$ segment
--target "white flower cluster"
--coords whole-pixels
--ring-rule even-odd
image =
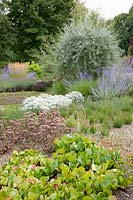
[[[51,110],[52,109],[64,107],[67,107],[74,102],[74,101],[79,102],[83,101],[84,98],[80,92],[75,92],[77,91],[69,93],[68,94],[64,96],[62,95],[56,95],[42,94],[37,97],[34,96],[26,98],[23,102],[23,108],[21,108],[25,111],[30,111],[34,110],[38,111],[42,111],[42,112]]]
[[[83,101],[84,99],[84,98],[80,92],[74,91],[72,92],[71,92],[65,95],[65,96],[73,101],[79,102],[79,103]]]

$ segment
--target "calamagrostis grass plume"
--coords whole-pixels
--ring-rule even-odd
[[[17,63],[9,63],[8,67],[10,76],[17,78],[17,77],[21,78],[19,77],[25,77],[27,73],[28,67],[29,66],[25,63],[15,62]]]

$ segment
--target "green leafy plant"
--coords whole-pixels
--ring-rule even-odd
[[[67,91],[64,83],[62,82],[64,81],[55,81],[52,85],[52,89],[51,87],[50,91],[52,94],[56,94],[59,95],[59,94],[63,95],[67,93]],[[76,91],[76,90],[75,89],[75,91]]]
[[[74,115],[71,115],[70,117],[65,120],[65,123],[67,127],[72,128],[77,127],[77,120],[76,120]]]
[[[132,121],[133,105],[133,101],[132,97],[126,96],[125,97],[115,98],[111,100],[104,100],[93,101],[90,99],[86,99],[82,105],[78,106],[76,104],[72,104],[71,106],[66,109],[62,109],[60,110],[61,116],[63,116],[68,122],[68,126],[71,125],[78,131],[78,127],[86,124],[86,130],[88,126],[88,123],[96,128],[96,132],[99,131],[104,135],[108,135],[110,130],[114,125],[120,127],[125,124],[130,124],[133,120]],[[79,123],[79,125],[76,124],[75,121]],[[89,133],[88,129],[86,132]],[[73,115],[72,120],[71,119],[71,115],[72,117]]]
[[[125,125],[128,125],[132,123],[133,118],[132,117],[132,113],[128,112],[130,113],[124,113],[123,120]]]
[[[76,134],[72,135],[66,135],[61,138],[61,140],[57,139],[55,141],[55,151],[50,159],[49,157],[34,150],[27,150],[20,152],[14,151],[11,158],[9,159],[8,163],[1,167],[0,168],[0,200],[10,199],[15,200],[23,200],[21,199],[29,200],[35,200],[39,199],[44,200],[71,199],[75,199],[79,200],[84,199],[94,200],[98,199],[103,200],[110,200],[116,197],[112,195],[112,191],[120,188],[124,189],[130,183],[130,179],[124,175],[124,171],[122,169],[119,164],[124,162],[122,160],[117,153],[111,152],[101,147],[96,146],[95,144],[86,137]]]
[[[28,72],[33,72],[40,78],[42,75],[42,70],[41,66],[33,61],[30,63],[28,63]]]
[[[131,53],[130,51],[129,44],[131,41],[132,40],[133,26],[132,19],[133,21],[133,5],[132,5],[128,13],[122,13],[116,16],[110,21],[112,24],[115,32],[116,32],[118,40],[119,40],[119,44],[120,48],[121,48],[125,51],[124,54],[127,55],[129,54],[127,53]],[[125,30],[125,29],[129,30],[128,32],[126,31]]]
[[[132,123],[132,115],[129,111],[129,113],[125,112],[123,113],[121,113],[114,118],[113,126],[116,128],[121,128],[122,126],[122,125],[126,124],[124,125],[128,125]]]
[[[92,95],[92,91],[91,88],[96,86],[96,81],[81,80],[80,81],[76,81],[71,84],[70,83],[69,90],[72,91],[77,91],[81,93],[82,95],[88,97],[86,96],[91,96]]]
[[[109,129],[110,129],[108,124],[104,124],[101,129],[101,131],[102,135],[107,136],[109,135]]]
[[[96,132],[96,131],[95,127],[91,125],[89,131],[91,134],[95,134]]]
[[[4,108],[0,110],[0,119],[3,119],[7,121],[18,119],[18,120],[23,118],[24,114],[24,111],[21,110],[19,105],[7,105],[2,107]]]
[[[121,128],[124,123],[123,117],[120,115],[119,115],[115,117],[113,124],[114,128]]]
[[[19,78],[15,79],[17,78],[13,79],[15,78],[11,79],[13,78],[9,78],[5,80],[0,80],[0,92],[12,92],[23,91],[32,90],[32,86],[37,84],[37,80],[32,78],[23,78],[17,79]]]
[[[72,8],[74,7],[75,1],[71,0],[64,1],[60,0],[38,1],[34,0],[30,1],[25,0],[9,1],[2,0],[0,6],[0,25],[1,29],[0,44],[1,44],[0,49],[1,53],[0,62],[16,59],[14,60],[20,60],[24,62],[33,60],[38,61],[40,56],[43,52],[47,51],[48,44],[51,44],[55,40],[56,36],[63,28],[64,24],[68,23],[72,15]],[[5,12],[6,9],[9,12]]]

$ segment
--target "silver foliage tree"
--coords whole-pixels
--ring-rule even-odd
[[[107,66],[116,61],[119,56],[120,50],[118,47],[118,43],[115,37],[109,29],[106,24],[104,20],[98,15],[94,13],[90,13],[92,14],[87,14],[86,16],[80,23],[76,24],[72,21],[71,25],[67,26],[66,27],[60,38],[58,44],[57,42],[56,52],[55,52],[57,60],[57,71],[63,76],[71,78],[76,76],[80,73],[78,72],[84,71],[94,76],[99,74],[105,66]]]

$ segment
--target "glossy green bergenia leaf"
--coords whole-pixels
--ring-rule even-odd
[[[109,200],[116,199],[112,194],[112,190],[119,188],[123,188],[129,184],[130,184],[130,180],[124,176],[124,172],[122,170],[119,166],[119,160],[118,156],[116,157],[115,153],[110,152],[104,148],[97,146],[86,137],[77,134],[73,134],[69,136],[65,135],[59,140],[58,138],[56,141],[56,149],[51,158],[49,158],[45,155],[33,150],[26,150],[22,152],[14,152],[8,163],[3,166],[2,169],[0,167],[0,200],[4,200],[8,197],[12,196],[12,200],[33,200],[35,199],[46,200],[44,199],[51,200],[51,199],[60,200],[64,199],[69,200],[81,199],[88,200]],[[121,161],[121,167],[122,165],[122,159]]]

